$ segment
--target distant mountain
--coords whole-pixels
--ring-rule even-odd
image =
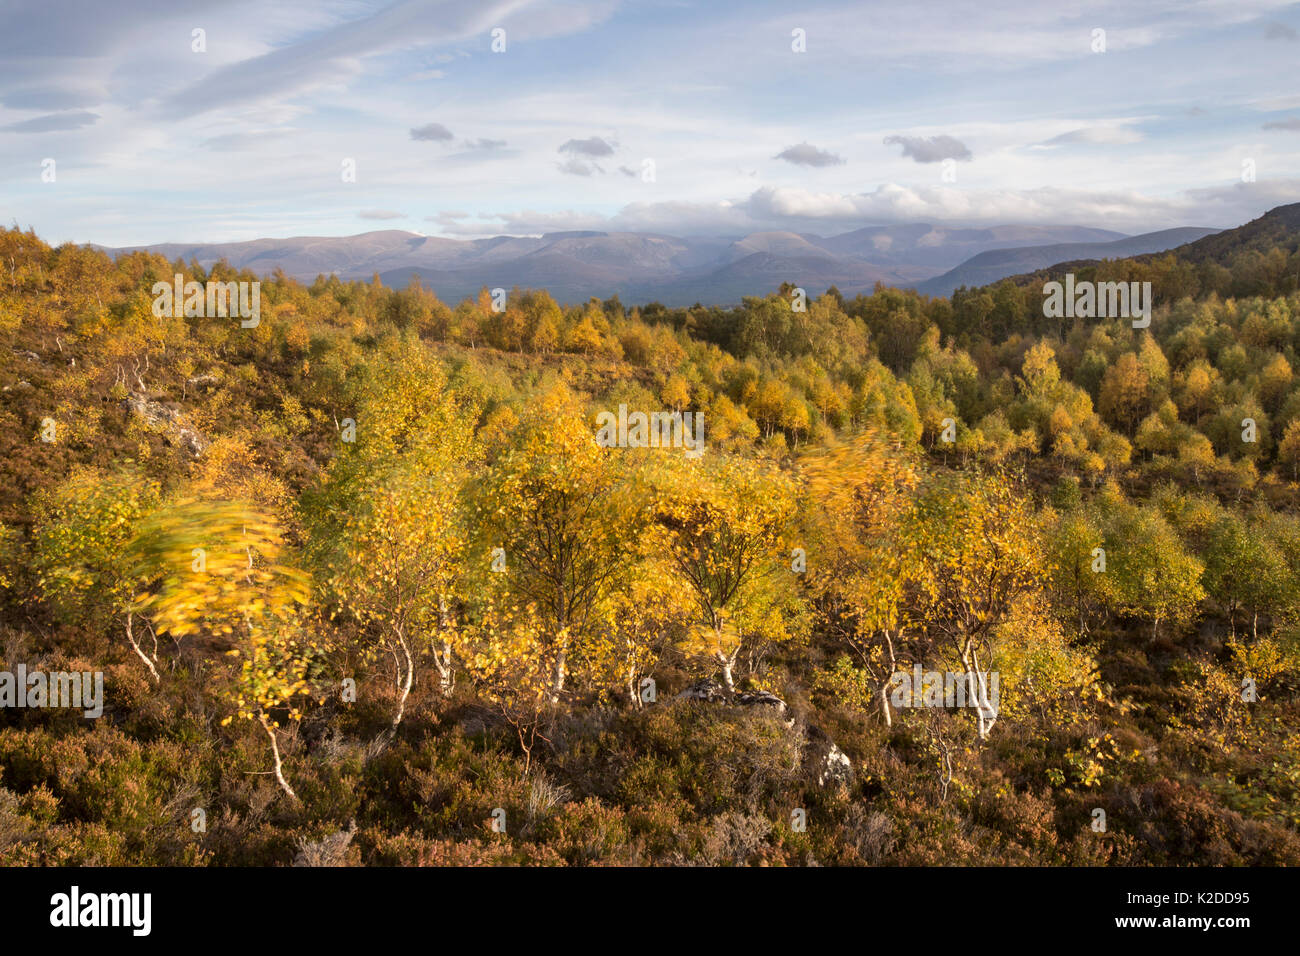
[[[1253,251],[1264,252],[1278,246],[1294,253],[1300,246],[1300,202],[1273,208],[1258,218],[1236,228],[1220,231],[1177,250],[1180,257],[1190,262],[1199,263],[1210,261],[1225,265],[1230,257],[1243,252]]]
[[[917,291],[930,296],[947,296],[962,285],[973,288],[993,283],[1007,277],[1036,271],[1061,262],[1072,261],[1126,258],[1148,253],[1160,253],[1215,234],[1220,230],[1197,227],[1185,227],[1164,230],[1105,242],[1077,242],[997,249],[978,254],[942,275],[925,280],[916,285]]]
[[[1106,242],[1126,237],[1125,233],[1087,227],[1064,225],[1010,225],[985,228],[954,228],[924,224],[897,225],[868,227],[830,238],[809,237],[813,243],[828,251],[885,265],[896,264],[940,270],[951,268],[975,255],[989,250],[1052,243]]]
[[[574,302],[617,294],[630,302],[660,301],[667,305],[738,303],[743,296],[768,294],[789,281],[817,295],[833,284],[847,295],[868,291],[878,282],[902,287],[921,286],[952,267],[1009,249],[1012,254],[992,271],[1005,275],[1033,267],[1043,259],[1033,249],[1110,248],[1111,244],[1148,239],[1106,230],[1068,225],[1007,225],[974,230],[918,223],[869,227],[830,237],[782,231],[763,231],[740,237],[679,237],[650,233],[579,231],[549,233],[538,237],[497,237],[463,240],[428,237],[400,230],[385,230],[344,237],[301,237],[226,243],[174,243],[104,250],[114,255],[140,248],[207,267],[222,259],[234,267],[268,275],[277,269],[307,282],[324,273],[347,279],[368,279],[376,273],[387,286],[403,287],[415,276],[447,302],[474,296],[481,287],[546,287],[559,301]],[[1109,255],[1131,254],[1131,249],[1156,248],[1158,244],[1117,247]],[[1184,230],[1188,235],[1168,239],[1172,245],[1209,230]]]
[[[1228,271],[1253,272],[1251,260],[1274,249],[1281,249],[1291,257],[1300,251],[1300,202],[1273,208],[1258,218],[1235,228],[1216,231],[1185,244],[1166,250],[1145,252],[1126,257],[1138,262],[1149,262],[1164,251],[1176,255],[1179,259],[1197,266],[1217,266]],[[1067,272],[1074,272],[1096,264],[1096,257],[1076,257],[1041,266],[1007,277],[1019,285],[1038,286],[1047,281],[1058,280]],[[1228,290],[1235,295],[1260,294],[1251,289],[1251,276],[1242,274],[1241,282]],[[1239,268],[1243,262],[1247,264],[1244,270]]]

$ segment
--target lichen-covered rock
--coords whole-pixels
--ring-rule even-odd
[[[818,777],[818,785],[824,787],[837,784],[847,785],[852,782],[853,774],[852,762],[849,757],[832,742],[829,748],[823,756]]]
[[[740,693],[736,696],[735,703],[739,705],[768,707],[781,716],[785,716],[787,712],[787,707],[784,701],[776,695],[766,691]]]
[[[722,684],[715,680],[709,679],[704,679],[691,684],[677,695],[678,700],[698,700],[713,703],[726,702],[727,696],[725,689]]]
[[[140,417],[149,425],[162,431],[169,439],[178,442],[193,458],[198,458],[207,447],[207,443],[199,433],[185,425],[183,417],[177,408],[150,399],[144,393],[132,392],[121,403],[130,412]]]
[[[765,712],[780,717],[788,727],[793,727],[794,721],[784,701],[771,692],[765,691],[744,692],[737,694],[728,692],[724,686],[716,680],[705,679],[693,683],[677,695],[678,700],[691,700],[732,705],[737,707],[754,708],[759,712]]]
[[[852,761],[819,726],[811,725],[807,729],[808,747],[805,758],[805,765],[821,787],[852,785],[854,778]]]

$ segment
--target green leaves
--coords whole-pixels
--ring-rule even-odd
[[[101,626],[127,612],[141,580],[126,547],[136,538],[145,520],[158,508],[161,499],[159,485],[130,468],[108,472],[92,469],[79,469],[52,490],[40,494],[34,499],[33,567],[41,590],[63,620]]]

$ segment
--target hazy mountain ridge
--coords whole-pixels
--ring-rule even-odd
[[[1059,243],[1037,246],[1004,248],[980,253],[950,271],[916,285],[917,291],[927,295],[946,296],[962,285],[972,288],[992,283],[1012,275],[1026,273],[1067,261],[1126,258],[1144,254],[1163,252],[1215,234],[1221,230],[1203,227],[1180,227],[1105,242],[1087,243]]]
[[[1237,227],[1216,231],[1180,246],[1122,257],[1136,264],[1146,264],[1166,253],[1175,255],[1181,260],[1199,269],[1214,267],[1231,270],[1246,267],[1252,268],[1251,259],[1257,264],[1267,256],[1270,250],[1279,250],[1283,255],[1296,253],[1300,248],[1300,202],[1273,208],[1257,218]],[[1059,279],[1067,272],[1078,271],[1097,265],[1098,259],[1079,257],[1049,264],[1005,277],[1019,285],[1038,285],[1044,282]],[[1292,276],[1289,282],[1292,289],[1300,284],[1300,277]],[[1259,294],[1243,288],[1240,294]]]
[[[533,237],[500,236],[463,240],[424,236],[401,230],[383,230],[342,237],[298,237],[222,243],[170,243],[104,249],[113,256],[140,249],[208,267],[223,259],[235,267],[269,275],[277,269],[304,282],[331,272],[344,279],[368,279],[377,273],[386,285],[403,287],[415,276],[445,300],[454,301],[476,294],[481,287],[544,287],[563,302],[617,294],[631,301],[659,301],[669,305],[738,303],[744,296],[768,294],[787,281],[819,293],[832,284],[848,295],[869,291],[877,282],[939,294],[952,290],[935,291],[956,277],[955,285],[995,281],[1085,253],[1118,256],[1162,250],[1211,232],[1185,228],[1133,236],[1107,230],[1071,225],[1009,225],[986,228],[955,228],[919,223],[866,227],[830,237],[776,230],[756,232],[742,237],[682,237],[640,232],[564,231]]]

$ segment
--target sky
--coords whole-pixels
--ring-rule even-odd
[[[388,228],[457,239],[586,229],[716,237],[780,229],[829,236],[869,225],[908,222],[982,226],[1013,223],[1079,224],[1135,233],[1178,226],[1233,227],[1300,195],[1300,4],[1264,0],[1016,0],[908,0],[904,2],[667,2],[663,0],[303,0],[0,0],[0,218],[50,240],[122,245],[357,233]]]

